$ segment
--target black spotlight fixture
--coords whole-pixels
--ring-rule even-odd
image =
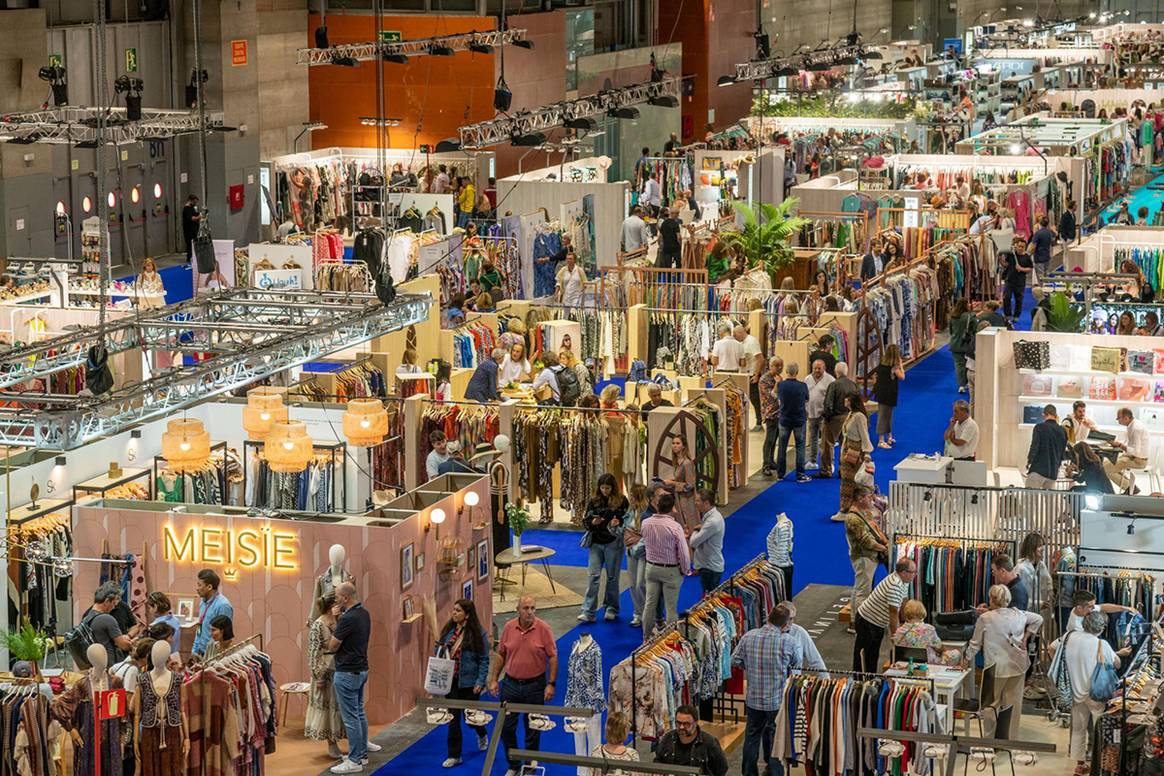
[[[564,126],[569,129],[587,132],[594,132],[597,128],[597,123],[593,118],[587,117],[579,117],[577,118],[569,119],[563,122]]]
[[[208,81],[208,74],[207,70],[203,69],[200,74],[196,71],[192,70],[190,81],[185,88],[185,103],[188,108],[194,108],[197,104],[197,99],[198,89],[197,85],[199,81],[204,84]]]
[[[755,60],[765,60],[771,58],[770,47],[770,37],[762,30],[757,30],[753,35],[756,48]]]
[[[500,112],[506,112],[510,109],[512,102],[512,94],[503,77],[499,78],[494,91],[493,105],[495,109]]]
[[[128,121],[137,121],[142,119],[142,94],[144,90],[144,81],[139,78],[132,78],[127,75],[121,75],[114,82],[115,93],[125,95],[126,117]]]
[[[717,78],[717,87],[725,87],[733,85],[737,82],[735,76],[729,75],[725,75]]]
[[[328,33],[326,25],[322,25],[314,31],[315,48],[324,49],[330,48],[328,37]]]
[[[833,65],[831,61],[822,59],[811,63],[806,66],[806,69],[813,72],[821,72],[829,70]]]
[[[782,77],[797,76],[799,72],[798,68],[787,64],[775,70],[773,74],[774,77]]]
[[[344,55],[337,51],[332,53],[331,58],[331,64],[344,67],[349,67],[353,68],[358,66],[358,61],[352,57]]]
[[[402,64],[407,64],[409,60],[408,56],[400,53],[393,53],[385,51],[382,56],[383,61],[391,63]]]
[[[62,65],[51,65],[39,69],[38,74],[39,78],[49,83],[51,88],[54,106],[64,106],[68,104],[68,97],[66,71]]]
[[[98,144],[96,140],[87,140],[78,142],[75,145],[76,148],[89,150],[98,148]]]
[[[649,104],[657,107],[676,108],[680,105],[677,97],[673,95],[661,95],[647,99]]]
[[[514,40],[512,43],[514,46],[529,50],[533,50],[535,44],[531,41],[522,39],[520,40]]]
[[[514,135],[511,139],[512,146],[529,147],[533,147],[541,145],[546,142],[546,138],[545,134],[539,131],[535,131],[530,133]]]
[[[630,120],[638,119],[640,115],[638,109],[632,106],[625,106],[608,111],[608,115],[614,118]]]
[[[429,54],[436,56],[453,56],[455,53],[453,49],[449,46],[437,43],[432,43],[429,48]]]
[[[493,47],[487,44],[479,42],[472,42],[468,47],[471,52],[483,54],[489,54],[493,53]]]
[[[460,151],[460,143],[458,138],[450,138],[439,141],[436,145],[435,150],[436,153],[451,153]]]
[[[882,53],[876,49],[868,49],[863,51],[863,57],[868,60],[879,60],[883,59]]]

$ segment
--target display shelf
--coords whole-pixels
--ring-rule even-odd
[[[1135,407],[1140,406],[1149,407],[1157,407],[1164,411],[1164,403],[1151,401],[1135,400],[1114,400],[1092,399],[1085,396],[1077,397],[1064,397],[1019,395],[1018,400],[1025,403],[1059,403],[1070,404],[1076,401],[1082,401],[1089,405],[1102,405]]]
[[[1164,374],[1150,374],[1139,372],[1122,371],[1118,373],[1096,370],[1075,370],[1051,368],[1040,370],[1021,368],[1017,372],[1024,375],[1053,376],[1059,375],[1068,376],[1107,377],[1120,377],[1146,379],[1157,379],[1164,380]]]
[[[143,478],[146,482],[146,489],[151,499],[153,495],[153,480],[151,468],[125,468],[120,476],[112,478],[106,473],[73,486],[73,498],[75,502],[88,497],[103,498],[108,491]]]
[[[44,299],[51,299],[53,292],[52,288],[41,292],[0,299],[0,303],[9,305],[22,304],[33,301]]]
[[[74,504],[73,500],[65,499],[42,498],[35,502],[8,510],[8,526],[17,526],[29,521],[68,509]]]

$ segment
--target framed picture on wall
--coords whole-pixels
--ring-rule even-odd
[[[489,544],[487,539],[478,542],[476,547],[477,553],[477,580],[481,581],[488,578],[490,569],[489,556]]]
[[[476,550],[475,546],[471,546],[467,549],[466,556],[467,556],[466,567],[467,572],[471,577],[475,561],[475,554]]]
[[[472,600],[473,598],[473,580],[469,579],[464,582],[462,588],[462,598]]]
[[[417,572],[423,570],[425,563],[425,553],[420,553],[416,555],[415,568]]]
[[[412,585],[414,578],[414,545],[410,543],[401,549],[401,590],[407,589]]]
[[[177,616],[179,620],[189,622],[197,619],[197,607],[195,598],[177,598]]]

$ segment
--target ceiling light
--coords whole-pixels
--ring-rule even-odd
[[[325,49],[330,47],[329,45],[327,28],[325,25],[317,28],[314,33],[315,46],[316,48]]]
[[[720,77],[717,81],[717,86],[722,87],[730,86],[736,84],[736,78],[731,75],[725,75]]]
[[[453,56],[455,52],[450,46],[437,43],[433,43],[429,48],[429,53],[434,56]]]
[[[487,44],[481,43],[471,43],[468,47],[471,52],[483,54],[489,54],[493,53],[493,47]]]
[[[387,51],[382,54],[383,61],[391,63],[402,64],[407,64],[409,60],[408,56],[403,54],[387,52]]]
[[[502,75],[495,86],[493,104],[494,109],[499,112],[508,112],[512,104],[512,93],[505,81]]]
[[[531,41],[523,39],[519,40],[514,40],[512,44],[514,46],[529,50],[534,48],[534,43]]]
[[[350,56],[344,56],[337,52],[331,56],[331,64],[344,67],[351,67],[353,68],[358,66],[357,60]]]
[[[779,68],[773,73],[774,77],[784,77],[797,76],[799,73],[799,69],[790,65],[786,65]]]
[[[819,60],[817,61],[811,62],[806,65],[806,69],[813,72],[822,72],[831,69],[832,63],[825,60]]]
[[[459,140],[455,138],[445,139],[438,142],[435,149],[436,153],[448,153],[460,151],[460,145]]]
[[[614,118],[630,120],[638,119],[640,115],[638,109],[632,106],[624,106],[609,111],[608,114]]]
[[[864,58],[870,60],[879,60],[883,59],[883,54],[879,51],[875,49],[869,49],[863,53]]]
[[[594,131],[597,127],[597,123],[593,118],[587,117],[577,117],[579,118],[569,119],[564,122],[564,126],[569,129],[579,130],[589,132]]]
[[[648,100],[648,104],[658,107],[671,108],[677,108],[679,105],[679,101],[677,97],[673,95],[662,95]]]
[[[398,118],[388,118],[390,117],[380,118],[364,116],[359,118],[360,124],[366,126],[374,126],[395,127],[400,126],[402,120]]]
[[[522,146],[527,147],[540,145],[546,142],[546,137],[544,133],[540,132],[534,132],[526,134],[513,136],[511,140],[512,145],[517,146]]]

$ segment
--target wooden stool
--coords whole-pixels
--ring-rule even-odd
[[[302,696],[306,702],[310,686],[310,682],[292,682],[283,684],[279,688],[280,695],[279,700],[279,709],[277,710],[276,721],[277,727],[281,724],[285,725],[289,701],[292,696]]]

